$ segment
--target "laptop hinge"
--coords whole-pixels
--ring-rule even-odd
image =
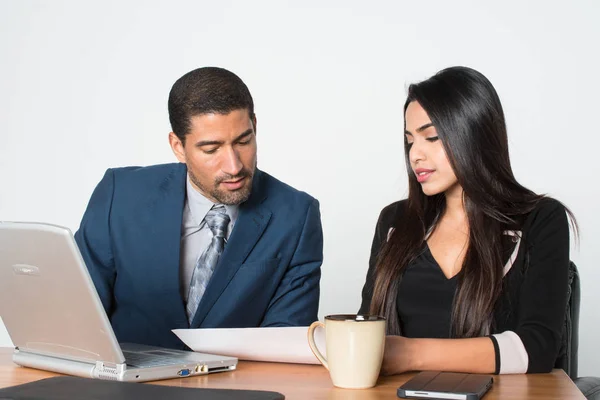
[[[92,363],[86,363],[74,360],[69,360],[57,357],[27,352],[19,349],[14,351],[13,356],[13,362],[21,366],[52,371],[64,374],[72,375],[90,378],[94,377],[94,373],[95,365]]]

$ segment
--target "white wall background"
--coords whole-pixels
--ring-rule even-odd
[[[0,0],[0,220],[34,220],[63,224],[75,231],[92,191],[107,167],[174,162],[167,140],[169,129],[166,101],[172,83],[184,73],[199,66],[214,65],[230,69],[244,79],[253,94],[258,117],[259,167],[320,199],[325,242],[320,315],[357,311],[376,219],[381,207],[406,195],[407,187],[402,148],[402,106],[408,84],[425,78],[447,65],[469,65],[486,74],[496,87],[506,110],[514,172],[524,185],[559,198],[573,210],[581,226],[581,246],[571,254],[580,267],[583,284],[580,332],[580,375],[600,374],[600,322],[598,313],[600,270],[600,219],[598,209],[598,143],[600,2],[594,0],[565,2],[529,1],[480,2],[476,1],[279,1],[56,1]],[[0,321],[0,346],[12,345]]]

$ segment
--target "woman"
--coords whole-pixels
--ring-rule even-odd
[[[384,315],[388,320],[387,337],[382,373],[391,374],[412,370],[434,370],[479,373],[519,373],[550,372],[560,349],[567,300],[569,251],[569,212],[558,201],[535,193],[519,184],[514,178],[510,164],[504,114],[497,93],[486,77],[471,68],[453,67],[441,71],[426,81],[411,85],[405,105],[405,150],[409,182],[409,198],[385,207],[378,220],[360,312]]]

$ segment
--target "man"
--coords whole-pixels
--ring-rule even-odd
[[[317,319],[323,241],[318,200],[277,180],[256,168],[256,120],[252,98],[245,84],[234,74],[221,68],[207,67],[188,72],[174,84],[169,95],[168,106],[172,131],[169,135],[170,146],[180,163],[150,166],[109,169],[94,191],[75,238],[119,341],[178,348],[185,347],[170,330],[180,328],[211,328],[307,325]]]

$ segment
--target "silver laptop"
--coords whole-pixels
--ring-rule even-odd
[[[12,222],[0,222],[0,315],[15,346],[13,361],[18,365],[84,377],[123,381],[144,381],[201,375],[214,372],[235,370],[237,363],[237,358],[133,344],[119,344],[116,338],[70,229],[58,226],[40,223]]]

